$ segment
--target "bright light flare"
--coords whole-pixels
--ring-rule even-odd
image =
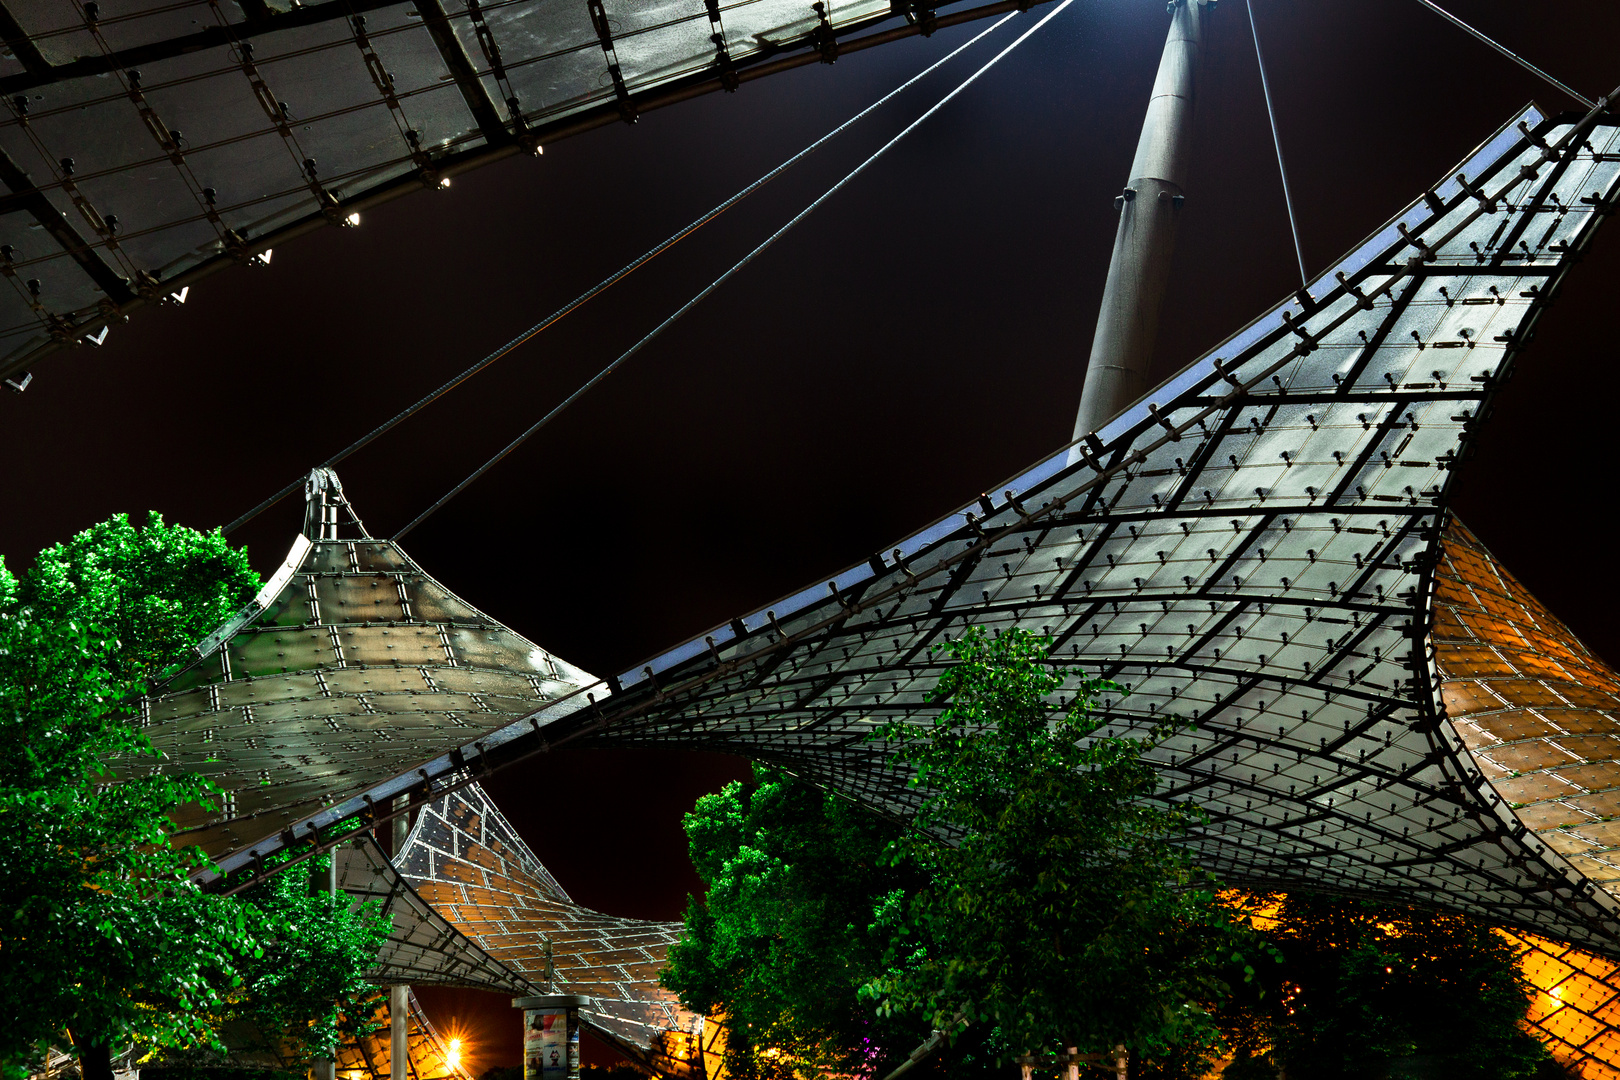
[[[448,1064],[450,1068],[455,1069],[459,1068],[461,1063],[461,1049],[462,1041],[458,1038],[453,1038],[449,1040],[448,1049]]]

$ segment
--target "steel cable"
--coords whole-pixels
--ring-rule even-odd
[[[393,540],[398,541],[510,454],[565,409],[603,380],[726,281],[750,263],[862,172],[1071,4],[1073,0],[1063,1],[986,63],[771,235],[665,319],[496,454],[395,534]],[[1011,17],[1010,13],[988,29],[993,30]]]
[[[1303,288],[1308,288],[1309,282],[1289,183],[1275,114],[1251,0],[1245,0],[1254,41],[1264,97],[1276,152],[1284,195]]]
[[[1526,70],[1576,100],[1589,110],[1596,107],[1596,103],[1506,48],[1472,26],[1441,8],[1431,0],[1417,0],[1423,5]]]
[[[321,467],[332,467],[419,412],[620,281],[707,224],[823,146],[981,40],[1012,17],[1011,13],[1001,18],[743,188],[561,308],[323,462]],[[224,527],[227,535],[298,489],[305,481],[301,476]]]

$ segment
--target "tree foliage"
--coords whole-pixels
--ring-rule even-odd
[[[756,765],[754,779],[702,797],[684,820],[692,860],[708,891],[689,902],[686,938],[673,947],[661,980],[690,1007],[707,1014],[725,1013],[728,1069],[733,1076],[777,1076],[866,1073],[918,1044],[917,1024],[879,1018],[856,998],[859,986],[882,973],[891,944],[886,929],[873,927],[874,911],[889,897],[916,886],[916,872],[882,858],[897,829],[878,817],[768,767]]]
[[[13,1077],[40,1059],[47,1044],[63,1044],[65,1031],[81,1053],[105,1063],[109,1047],[122,1041],[153,1048],[216,1044],[220,1025],[265,1003],[296,1000],[275,990],[276,979],[314,979],[315,963],[368,961],[377,949],[378,915],[309,896],[291,881],[268,888],[255,902],[207,895],[189,877],[208,862],[198,850],[173,847],[168,811],[187,802],[207,802],[214,788],[203,777],[169,771],[139,726],[134,704],[150,682],[182,662],[187,650],[253,595],[259,584],[243,553],[220,536],[165,524],[155,513],[143,527],[119,515],[43,552],[20,577],[0,564],[0,968],[0,1012],[10,1020],[0,1035],[0,1068]],[[320,1021],[337,1007],[304,997],[298,1009],[263,1014],[288,1023],[296,1055],[330,1042]],[[158,764],[116,776],[114,762]]]
[[[943,1030],[965,1021],[995,1026],[1005,1052],[1046,1054],[1074,1045],[1084,1052],[1105,1052],[1122,1043],[1139,1059],[1194,1059],[1220,1041],[1208,1009],[1227,995],[1226,976],[1235,960],[1243,977],[1254,942],[1240,913],[1220,901],[1211,882],[1192,869],[1172,841],[1202,817],[1196,807],[1161,801],[1157,774],[1143,755],[1179,728],[1169,722],[1143,737],[1108,736],[1092,710],[1098,695],[1120,689],[1096,679],[1065,690],[1066,672],[1048,660],[1049,639],[1015,630],[992,636],[974,628],[941,650],[954,661],[940,677],[933,699],[944,706],[929,726],[894,720],[877,733],[896,748],[922,801],[912,828],[894,849],[923,868],[930,881],[896,917],[897,924],[927,944],[922,954],[901,959],[867,990],[888,1010],[919,1010]]]
[[[1546,1075],[1551,1063],[1544,1047],[1521,1026],[1533,992],[1519,971],[1515,949],[1498,934],[1468,918],[1383,903],[1303,893],[1258,897],[1253,902],[1268,912],[1266,935],[1284,955],[1284,965],[1268,967],[1254,990],[1242,991],[1220,1014],[1239,1059],[1228,1069],[1229,1080],[1272,1080],[1282,1075],[1320,1080],[1374,1080],[1405,1077],[1443,1077],[1449,1080],[1503,1080]]]
[[[945,649],[951,661],[935,691],[945,710],[932,725],[891,724],[876,734],[897,747],[922,805],[904,829],[770,770],[701,800],[686,825],[693,861],[709,891],[689,908],[687,939],[674,949],[665,981],[695,1010],[726,1013],[737,1069],[749,1074],[883,1074],[936,1027],[958,1035],[944,1060],[945,1072],[966,1076],[1005,1065],[1010,1054],[1064,1049],[1111,1050],[1118,1042],[1161,1061],[1195,1061],[1219,1039],[1208,1009],[1225,995],[1224,976],[1252,943],[1240,924],[1169,842],[1199,816],[1194,808],[1156,803],[1157,777],[1142,755],[1171,729],[1134,739],[1100,737],[1090,702],[1109,685],[1091,680],[1063,695],[1064,675],[1047,662],[1047,640],[1016,632],[993,638],[975,630]]]

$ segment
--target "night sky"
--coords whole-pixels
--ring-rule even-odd
[[[1123,187],[1168,22],[1162,0],[1080,0],[641,355],[412,534],[404,545],[423,567],[469,601],[566,659],[604,676],[855,561],[960,505],[1068,440],[1117,219],[1111,199]],[[269,268],[233,268],[194,287],[185,306],[141,312],[108,340],[42,361],[25,396],[0,395],[0,555],[19,568],[41,547],[121,510],[207,528],[224,523],[617,268],[982,28],[978,23],[790,72],[548,147],[366,213],[359,229],[329,229],[276,249]],[[1553,113],[1573,104],[1410,0],[1255,0],[1308,264],[1314,274],[1373,232],[1531,99]],[[1616,582],[1602,568],[1619,364],[1612,325],[1620,279],[1620,226],[1609,226],[1543,322],[1462,477],[1455,509],[1484,542],[1600,655],[1620,662]],[[390,535],[1044,13],[1044,5],[1011,24],[724,217],[339,468],[350,499],[374,534]],[[1210,25],[1189,192],[1154,367],[1166,377],[1299,285],[1247,19],[1241,2],[1223,0]],[[619,915],[677,919],[695,885],[678,825],[695,797],[747,772],[745,761],[700,754],[572,751],[524,764],[487,787],[576,900]],[[1611,0],[1449,0],[1451,9],[1594,99],[1620,82],[1620,7]],[[237,533],[262,572],[279,561],[301,522],[301,500],[290,500]],[[472,1019],[473,1001],[438,993],[429,1003],[437,1021],[501,1026],[500,1000]],[[576,826],[566,847],[535,826],[561,818]]]

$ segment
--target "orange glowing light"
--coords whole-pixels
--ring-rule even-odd
[[[461,1057],[461,1040],[458,1038],[453,1038],[449,1040],[448,1049],[448,1064],[450,1068],[455,1069],[460,1067]]]

